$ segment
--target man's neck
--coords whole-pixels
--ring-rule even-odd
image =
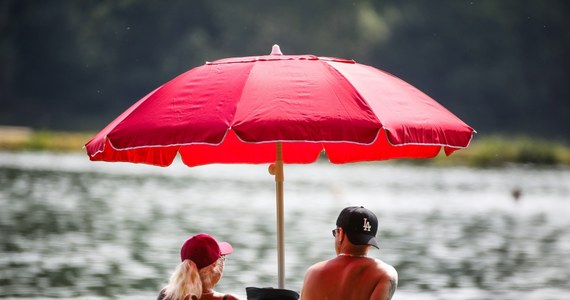
[[[361,246],[347,245],[346,244],[339,247],[337,254],[339,256],[363,257],[366,257],[368,253],[369,247],[363,246]]]
[[[360,254],[344,253],[339,253],[337,256],[355,257],[367,257],[367,256],[366,252],[365,254]]]

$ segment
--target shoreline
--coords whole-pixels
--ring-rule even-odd
[[[461,165],[473,167],[499,167],[511,164],[531,164],[539,166],[570,166],[570,147],[563,142],[522,136],[491,135],[474,139],[468,148],[459,150],[447,158],[442,150],[435,158],[418,160],[408,159],[393,160],[392,162],[401,163],[435,165],[442,166]],[[91,132],[79,132],[36,130],[26,127],[0,126],[0,151],[39,151],[62,152],[84,152],[83,146],[97,133]],[[324,153],[321,159],[326,159]]]

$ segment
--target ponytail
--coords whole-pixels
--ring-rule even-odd
[[[180,264],[178,266],[171,276],[168,284],[164,289],[165,299],[172,300],[184,300],[188,296],[192,299],[193,297],[200,298],[202,294],[202,284],[197,267],[192,260],[187,259]]]

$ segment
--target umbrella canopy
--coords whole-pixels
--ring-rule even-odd
[[[132,106],[85,145],[91,160],[124,161],[164,166],[170,165],[179,152],[185,165],[192,166],[215,163],[267,163],[276,161],[275,142],[283,142],[284,163],[312,163],[324,149],[331,163],[339,163],[406,158],[428,158],[436,156],[442,147],[448,155],[457,149],[467,147],[472,137],[474,130],[427,95],[404,81],[386,72],[349,60],[308,55],[281,55],[279,50],[273,50],[272,55],[223,59],[189,70],[151,92]]]
[[[276,163],[278,238],[279,260],[279,287],[283,288],[283,243],[282,190],[283,176],[282,163],[312,163],[324,152],[332,163],[343,163],[401,158],[432,158],[443,148],[447,155],[458,149],[467,147],[475,131],[430,97],[406,82],[384,71],[350,60],[310,55],[283,55],[276,44],[270,55],[222,59],[191,69],[154,90],[125,111],[84,146],[91,160],[132,162],[163,166],[170,165],[178,153],[186,165],[193,166],[216,163]]]

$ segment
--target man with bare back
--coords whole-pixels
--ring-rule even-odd
[[[377,259],[367,256],[370,246],[379,247],[375,237],[378,229],[378,221],[376,215],[364,207],[352,206],[342,210],[336,222],[337,228],[332,231],[335,238],[335,248],[337,256],[329,260],[320,262],[310,267],[306,272],[300,298],[306,300],[351,300],[374,299],[390,300],[397,288],[398,278],[397,271],[391,266]]]

